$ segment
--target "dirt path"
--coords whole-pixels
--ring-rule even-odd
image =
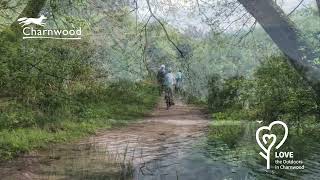
[[[32,154],[9,163],[4,167],[0,167],[0,174],[3,179],[106,179],[115,179],[119,178],[119,167],[122,172],[134,174],[134,179],[149,179],[144,177],[161,176],[159,171],[162,167],[166,169],[173,165],[179,164],[179,159],[181,159],[192,149],[192,145],[205,133],[209,122],[201,109],[179,102],[169,110],[165,109],[164,104],[160,104],[150,116],[141,121],[132,124],[126,127],[117,128],[103,132],[99,132],[96,136],[85,139],[75,144],[63,145],[52,147],[50,152],[42,152]]]

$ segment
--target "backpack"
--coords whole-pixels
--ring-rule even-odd
[[[158,82],[162,84],[164,83],[164,81],[166,73],[164,70],[159,70],[157,76]]]

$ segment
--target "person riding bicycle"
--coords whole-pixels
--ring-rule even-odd
[[[161,95],[164,90],[164,84],[166,72],[165,67],[165,65],[161,65],[159,70],[157,74],[157,79],[159,87],[159,94]]]
[[[173,94],[174,85],[175,81],[175,78],[173,74],[170,69],[168,69],[164,79],[165,93],[165,97],[167,105],[167,109],[170,107],[168,106],[174,105]]]
[[[176,80],[175,88],[175,92],[177,93],[181,93],[182,89],[182,87],[183,75],[181,71],[179,70],[176,74],[175,80]]]

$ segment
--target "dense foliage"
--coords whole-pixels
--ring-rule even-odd
[[[229,78],[219,83],[213,80],[210,82],[211,88],[209,96],[209,105],[212,111],[216,112],[214,115],[216,119],[253,120],[262,120],[266,122],[271,122],[277,120],[283,120],[288,122],[291,124],[299,124],[305,120],[313,120],[319,117],[319,106],[315,92],[312,89],[290,65],[288,65],[286,57],[278,56],[267,58],[255,71],[252,79],[247,79],[237,76]]]

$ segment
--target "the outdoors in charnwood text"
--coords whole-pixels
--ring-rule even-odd
[[[61,179],[160,180],[289,179],[319,179],[320,173],[320,0],[0,0],[0,179]]]

